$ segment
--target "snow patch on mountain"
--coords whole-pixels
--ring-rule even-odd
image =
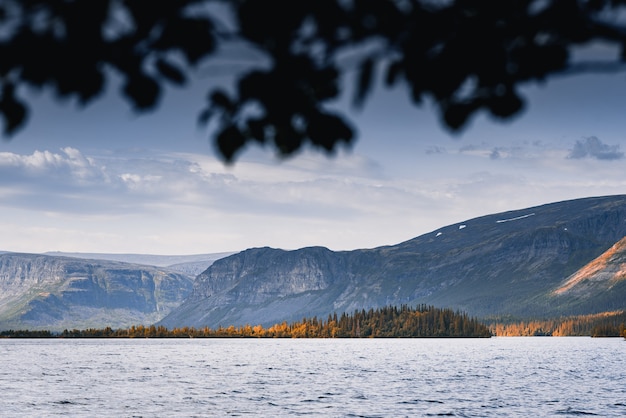
[[[512,218],[497,220],[496,219],[496,223],[502,223],[514,221],[524,219],[535,215],[535,213],[531,213],[529,214],[520,216]]]

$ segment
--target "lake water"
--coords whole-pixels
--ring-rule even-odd
[[[626,342],[622,339],[528,337],[524,338],[461,339],[336,339],[332,340],[260,339],[212,339],[0,340],[0,417],[33,416],[137,417],[198,416],[294,416],[355,417],[450,416],[473,417],[498,416],[626,416]]]

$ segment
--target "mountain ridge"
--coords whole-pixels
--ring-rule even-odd
[[[163,268],[104,260],[83,260],[75,258],[22,253],[0,253],[0,329],[22,328],[59,330],[65,328],[111,326],[128,326],[139,323],[151,323],[157,321],[181,303],[192,289],[193,277]]]
[[[525,318],[541,318],[626,309],[626,240],[626,194],[570,200],[483,216],[448,225],[397,244],[349,251],[334,251],[320,246],[289,250],[265,247],[253,248],[218,259],[197,276],[174,271],[169,267],[40,254],[0,253],[0,327],[42,329],[105,327],[155,323],[170,328],[188,326],[268,325],[310,317],[394,305],[429,305],[460,310],[477,317],[504,315]]]
[[[190,297],[159,323],[168,326],[212,326],[251,323],[267,324],[309,316],[398,304],[431,304],[444,307],[452,306],[477,316],[512,314],[521,316],[590,313],[601,306],[594,306],[594,301],[583,298],[555,297],[552,293],[564,280],[626,236],[626,195],[617,195],[570,200],[478,217],[443,227],[398,244],[369,249],[335,252],[322,247],[310,247],[292,251],[267,248],[249,249],[218,261],[197,277]],[[602,308],[623,307],[624,294],[604,296]]]
[[[221,258],[234,254],[236,252],[226,252],[199,254],[181,255],[165,255],[130,253],[92,253],[70,252],[51,251],[43,253],[43,255],[67,257],[89,260],[103,260],[123,262],[127,263],[160,267],[166,267],[183,273],[196,275],[200,273],[210,266],[213,262]]]

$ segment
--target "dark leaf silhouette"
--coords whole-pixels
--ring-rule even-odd
[[[156,62],[156,67],[161,75],[172,82],[176,84],[181,85],[185,84],[186,78],[183,72],[175,66],[164,59],[160,58]]]
[[[329,110],[346,89],[347,80],[354,80],[354,106],[365,106],[379,78],[375,72],[380,71],[383,87],[403,87],[417,106],[427,98],[440,114],[443,125],[456,131],[464,128],[475,113],[486,112],[504,121],[520,113],[526,105],[518,87],[531,82],[544,81],[561,74],[600,70],[622,71],[626,41],[626,20],[614,17],[626,14],[626,2],[611,0],[454,0],[442,2],[427,0],[328,0],[306,1],[278,0],[242,0],[227,2],[212,0],[189,0],[154,2],[135,0],[22,0],[0,0],[0,86],[12,86],[15,92],[3,95],[0,111],[4,119],[5,136],[13,134],[27,121],[28,103],[14,93],[24,85],[44,90],[61,99],[74,96],[82,106],[101,96],[113,72],[125,80],[121,93],[135,111],[149,111],[158,105],[164,85],[184,86],[204,68],[229,56],[245,57],[252,49],[256,58],[233,70],[234,86],[216,86],[212,79],[207,82],[208,103],[197,119],[212,129],[211,134],[224,159],[229,161],[250,142],[267,144],[281,155],[289,155],[308,145],[332,152],[341,144],[351,144],[356,135],[345,115]],[[623,53],[602,62],[571,61],[573,49],[599,42],[615,47]]]
[[[130,76],[127,80],[123,90],[125,95],[133,104],[137,110],[146,110],[154,107],[157,103],[160,92],[160,87],[157,81],[141,73],[130,75]]]
[[[0,101],[0,112],[4,117],[5,122],[4,125],[4,133],[7,135],[13,134],[16,130],[22,126],[26,119],[28,114],[27,108],[19,101],[14,98],[13,91],[14,89],[12,85],[5,85],[2,94],[2,98]]]
[[[227,162],[232,162],[236,152],[242,147],[246,140],[246,138],[236,126],[231,125],[221,130],[216,139],[217,146]]]
[[[362,106],[371,88],[372,83],[373,79],[374,69],[375,62],[374,62],[373,58],[369,57],[362,62],[360,66],[358,78],[358,83],[354,103],[357,106]]]

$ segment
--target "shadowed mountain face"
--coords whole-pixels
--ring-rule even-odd
[[[626,196],[611,196],[567,201],[477,218],[442,228],[397,245],[365,250],[337,252],[318,247],[289,251],[267,248],[254,248],[217,261],[196,279],[192,293],[186,301],[161,321],[164,326],[206,326],[253,324],[268,324],[315,315],[325,317],[330,313],[395,304],[422,303],[464,310],[472,315],[485,316],[499,314],[539,317],[567,314],[587,313],[626,308],[626,280],[613,281],[611,286],[595,287],[593,292],[573,291],[581,288],[576,273],[626,236]]]
[[[137,324],[147,324],[156,322],[181,303],[192,289],[193,277],[156,267],[100,260],[89,260],[41,255],[7,253],[0,255],[0,329],[41,328],[56,330],[67,328],[112,327],[124,327]]]

